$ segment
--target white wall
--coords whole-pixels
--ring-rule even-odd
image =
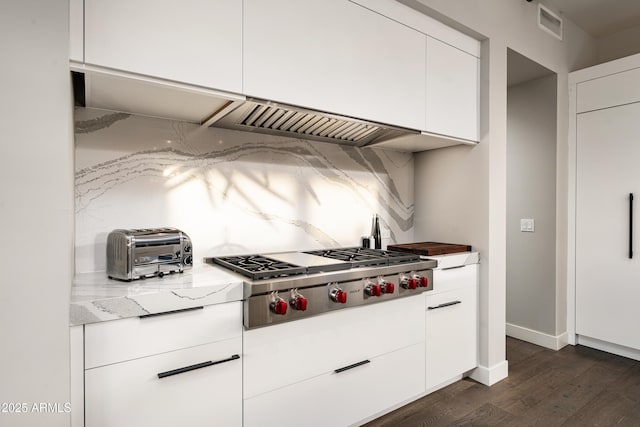
[[[506,321],[510,329],[524,328],[554,336],[557,332],[556,323],[556,283],[555,279],[556,263],[556,216],[556,98],[557,77],[553,75],[508,87],[507,158],[507,279],[506,295],[507,299]],[[535,229],[533,233],[520,231],[521,218],[535,219]]]
[[[620,31],[609,36],[600,38],[596,40],[597,55],[598,63],[603,63],[612,60],[635,54],[640,52],[640,26],[637,26]]]
[[[0,147],[0,225],[4,242],[0,250],[0,269],[3,275],[0,284],[0,402],[27,403],[27,413],[0,413],[0,426],[69,426],[69,416],[64,410],[64,403],[69,401],[69,296],[73,267],[73,153],[70,86],[68,64],[68,5],[66,0],[21,0],[3,3],[0,15],[0,49],[2,53],[0,109],[0,128],[3,132]],[[51,404],[44,412],[34,411],[33,403]]]
[[[567,179],[567,158],[568,104],[567,75],[569,71],[588,66],[596,60],[593,39],[566,19],[563,42],[537,28],[537,2],[505,0],[401,0],[406,4],[484,39],[482,67],[481,144],[471,149],[458,148],[437,150],[416,156],[416,206],[415,223],[417,239],[430,238],[441,229],[460,229],[450,239],[467,236],[470,243],[482,252],[480,283],[480,366],[489,371],[502,369],[505,358],[506,220],[506,185],[507,71],[507,47],[511,48],[558,74],[557,126],[556,213],[557,236],[556,245],[556,274],[557,324],[560,329],[566,328]],[[449,174],[461,174],[459,179],[426,181],[420,178],[422,169],[438,163],[447,163]],[[488,205],[475,204],[469,209],[469,203],[462,204],[436,194],[443,194],[438,189],[445,185],[451,193],[458,193],[457,200],[488,200]],[[470,163],[468,170],[460,170],[453,159],[461,157],[464,149]],[[439,223],[424,219],[428,214],[442,219]]]

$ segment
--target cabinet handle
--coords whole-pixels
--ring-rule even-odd
[[[198,306],[196,307],[186,308],[157,313],[147,314],[139,316],[140,319],[154,317],[164,315],[172,314],[190,311],[199,310],[205,308],[202,306]]]
[[[450,270],[459,269],[466,267],[466,265],[459,265],[461,266],[456,266],[441,268],[442,271]]]
[[[233,354],[230,358],[216,361],[208,361],[184,367],[168,371],[162,372],[157,374],[158,378],[161,379],[166,377],[184,373],[195,370],[219,364],[239,359],[241,357],[237,354]]]
[[[428,310],[433,310],[450,306],[461,304],[461,301],[453,301],[451,302],[444,303],[437,305],[439,306],[430,306],[429,305]]]
[[[629,193],[629,251],[628,255],[629,259],[633,259],[633,242],[632,238],[633,228],[633,202],[634,198],[633,193]]]
[[[370,360],[364,360],[350,365],[334,370],[335,373],[341,373],[348,370],[364,365],[370,363]]]

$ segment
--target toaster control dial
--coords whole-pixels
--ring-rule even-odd
[[[193,260],[191,255],[187,255],[184,259],[183,263],[186,265],[191,265]]]

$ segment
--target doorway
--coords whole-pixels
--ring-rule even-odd
[[[507,180],[506,333],[510,336],[550,348],[558,348],[557,332],[558,328],[556,286],[556,191],[557,111],[557,74],[513,50],[507,50]]]

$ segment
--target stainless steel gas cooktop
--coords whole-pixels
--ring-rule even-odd
[[[382,302],[413,295],[433,289],[433,268],[437,265],[436,261],[421,259],[419,255],[402,252],[354,247],[299,252],[289,252],[205,258],[205,262],[223,267],[244,277],[244,324],[247,329],[285,322],[355,306]]]

